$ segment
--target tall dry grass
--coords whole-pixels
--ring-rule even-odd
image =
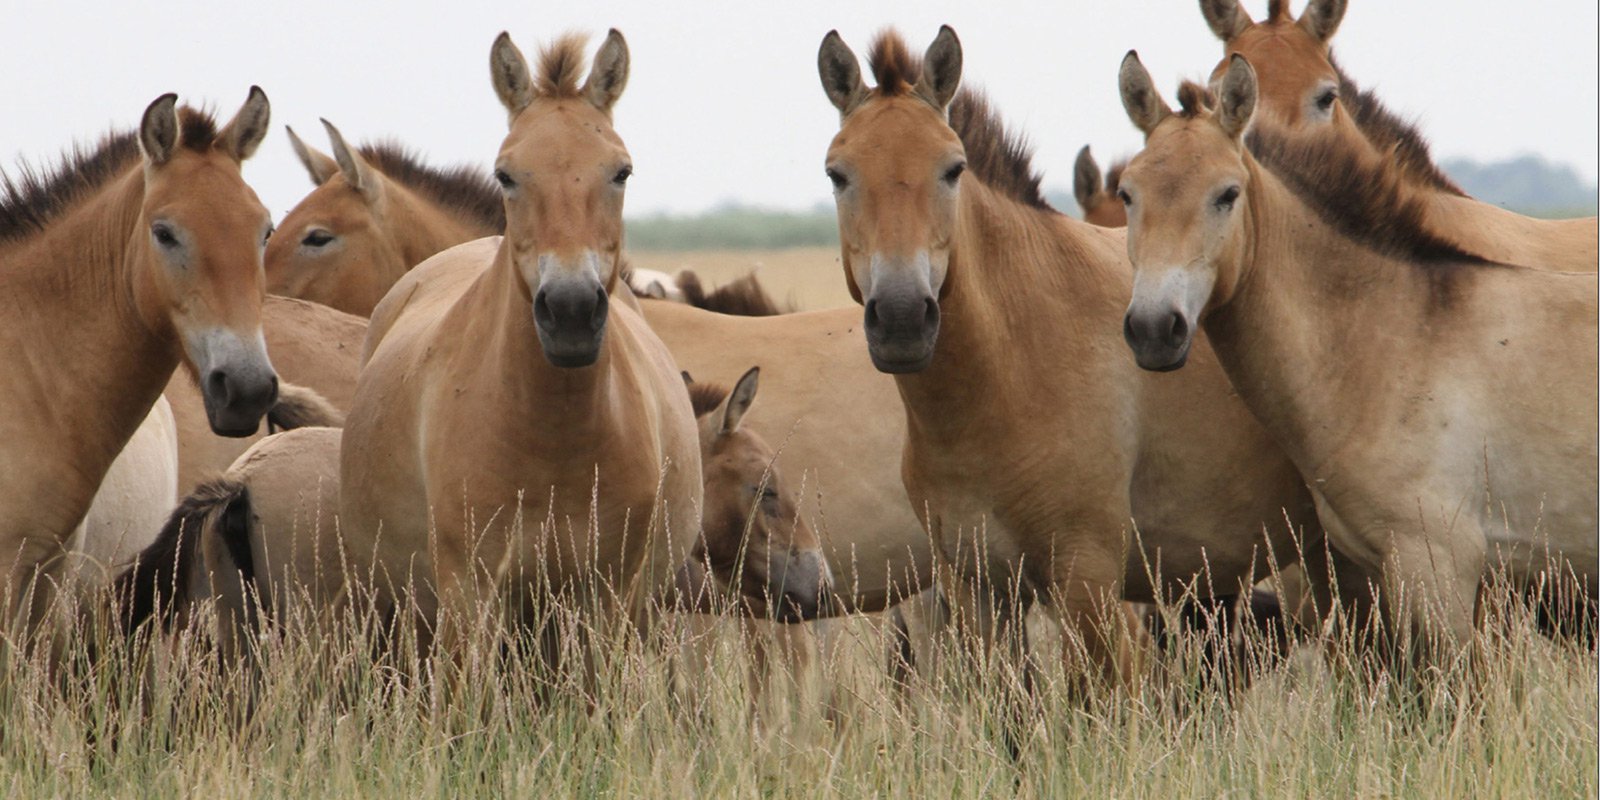
[[[1278,664],[1276,643],[1251,628],[1242,632],[1244,659],[1258,673],[1252,686],[1234,691],[1210,672],[1203,635],[1182,633],[1147,669],[1133,694],[1096,686],[1080,697],[1057,666],[1060,643],[1050,626],[1034,623],[1035,692],[1023,692],[1021,666],[998,651],[983,659],[959,630],[935,634],[917,653],[922,670],[904,686],[891,680],[885,664],[900,648],[877,618],[829,621],[822,646],[796,678],[777,674],[753,716],[746,669],[753,650],[734,620],[663,618],[647,633],[624,623],[601,627],[566,609],[548,609],[562,633],[546,642],[487,613],[475,620],[469,651],[430,663],[417,657],[415,626],[402,619],[397,633],[357,610],[322,615],[297,605],[249,644],[250,656],[230,665],[218,660],[204,608],[186,630],[167,635],[151,627],[125,638],[103,619],[60,626],[57,641],[29,647],[11,642],[0,656],[0,792],[9,797],[63,796],[760,796],[1461,797],[1594,797],[1597,790],[1596,660],[1593,651],[1539,635],[1534,611],[1512,592],[1494,590],[1489,598],[1470,679],[1463,660],[1434,683],[1427,699],[1400,691],[1342,635],[1301,642]],[[586,669],[551,668],[539,654],[553,645]]]

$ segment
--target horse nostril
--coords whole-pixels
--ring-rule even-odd
[[[1183,315],[1177,313],[1173,313],[1169,340],[1172,344],[1178,345],[1187,339],[1188,332],[1188,325]]]
[[[551,310],[549,306],[547,295],[545,291],[541,290],[535,295],[534,306],[534,311],[536,320],[548,321],[551,320]]]
[[[220,400],[225,406],[229,398],[229,384],[226,373],[219,369],[214,369],[205,378],[205,390],[215,400]]]
[[[932,297],[925,299],[925,325],[929,327],[938,324],[940,313],[938,303]]]
[[[869,299],[865,306],[865,325],[872,327],[877,326],[880,322],[877,309],[878,301],[874,299]]]
[[[1124,315],[1124,319],[1123,332],[1125,340],[1131,344],[1135,341],[1135,335],[1133,327],[1133,320],[1131,312]]]

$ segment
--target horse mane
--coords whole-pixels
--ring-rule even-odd
[[[1044,197],[1041,187],[1042,177],[1032,166],[1032,149],[1024,136],[1007,130],[998,113],[992,109],[987,97],[980,91],[964,87],[957,92],[948,109],[949,124],[959,137],[966,152],[969,173],[991,188],[1024,205],[1041,210],[1054,211]],[[869,48],[868,63],[877,85],[873,91],[880,96],[889,97],[908,94],[921,74],[920,58],[911,54],[901,36],[891,29],[879,33]]]
[[[245,518],[249,515],[249,492],[245,484],[226,479],[215,479],[201,484],[180,502],[154,541],[139,554],[132,565],[112,581],[113,596],[123,603],[120,617],[129,632],[160,612],[163,628],[176,621],[179,609],[186,601],[204,527],[217,513],[227,514],[230,509],[242,508]],[[222,537],[246,581],[253,580],[254,566],[248,543],[232,531],[240,526],[224,524]]]
[[[1117,160],[1108,167],[1104,177],[1104,190],[1108,195],[1115,196],[1120,186],[1120,180],[1129,163],[1129,158],[1125,157]]]
[[[573,98],[578,96],[580,91],[579,77],[585,72],[586,37],[580,33],[570,32],[562,35],[540,49],[538,57],[538,66],[535,89],[538,95],[550,98]]]
[[[486,172],[468,165],[461,165],[446,169],[425,164],[417,154],[397,142],[385,141],[366,144],[360,148],[361,155],[384,175],[450,209],[461,211],[485,228],[499,232],[505,230],[505,213],[501,194]]]
[[[1267,22],[1293,21],[1289,11],[1287,0],[1269,0]]]
[[[1178,95],[1180,107],[1176,115],[1185,119],[1194,119],[1207,112],[1211,111],[1215,106],[1214,98],[1209,89],[1194,81],[1186,80],[1180,84]]]
[[[136,132],[124,131],[105,135],[92,149],[74,145],[54,169],[39,170],[26,164],[20,165],[15,177],[0,171],[0,242],[17,241],[38,234],[67,211],[123,173],[142,157]],[[178,109],[181,148],[204,153],[214,144],[218,131],[214,117],[207,112],[188,107]]]
[[[1320,217],[1347,236],[1378,251],[1427,264],[1490,262],[1427,228],[1425,199],[1407,182],[1398,161],[1392,158],[1369,159],[1342,147],[1334,136],[1295,136],[1267,125],[1255,125],[1246,136],[1245,143],[1251,155],[1312,207]]]
[[[1428,144],[1414,123],[1406,121],[1386,107],[1372,91],[1361,89],[1339,66],[1330,52],[1329,60],[1339,80],[1339,97],[1357,126],[1380,152],[1392,151],[1399,166],[1408,175],[1437,190],[1465,197],[1466,193],[1433,162]]]
[[[697,274],[690,270],[682,270],[676,277],[679,289],[683,292],[686,302],[693,307],[727,315],[752,317],[773,316],[792,313],[793,309],[782,306],[763,289],[753,272],[707,293]]]
[[[718,384],[695,382],[687,384],[694,415],[697,419],[705,416],[716,410],[726,398],[729,392],[728,388]]]

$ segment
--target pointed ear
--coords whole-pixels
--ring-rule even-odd
[[[1237,0],[1200,0],[1200,8],[1212,32],[1224,43],[1231,41],[1251,26],[1253,21]]]
[[[942,111],[947,110],[959,87],[962,69],[962,47],[953,29],[949,25],[944,25],[924,55],[921,75],[915,88],[917,94]]]
[[[491,49],[490,64],[492,81],[496,94],[512,119],[530,104],[534,97],[533,83],[525,57],[512,41],[507,32],[501,32],[495,39]]]
[[[693,385],[694,381],[691,374],[686,370],[681,370],[680,374],[687,387]]]
[[[1217,119],[1225,133],[1236,140],[1240,138],[1250,123],[1257,100],[1257,79],[1254,70],[1243,56],[1236,54],[1230,58],[1229,67],[1218,91]]]
[[[293,130],[291,126],[285,126],[293,150],[307,171],[314,185],[319,186],[339,172],[339,166],[332,157],[307,145]]]
[[[595,107],[608,114],[624,90],[629,76],[630,60],[627,44],[618,30],[611,29],[595,56],[593,64],[582,91]]]
[[[1170,107],[1159,95],[1148,72],[1135,51],[1130,50],[1123,60],[1119,72],[1119,87],[1124,107],[1130,119],[1147,137],[1161,121],[1172,114]]]
[[[321,120],[329,137],[334,159],[348,184],[369,199],[375,199],[382,187],[375,170],[358,151],[348,146],[338,129],[325,119]]]
[[[1080,209],[1087,210],[1090,200],[1100,192],[1102,183],[1101,171],[1091,153],[1089,145],[1085,145],[1079,152],[1076,159],[1074,171],[1074,195]]]
[[[218,142],[233,159],[241,162],[253,155],[267,134],[270,122],[270,104],[266,95],[258,86],[252,86],[246,101],[231,121],[223,128],[218,137]]]
[[[1297,23],[1312,36],[1326,44],[1336,32],[1347,8],[1347,0],[1310,0]]]
[[[758,388],[759,376],[759,367],[751,367],[737,382],[724,403],[719,430],[721,434],[729,434],[737,431],[743,418],[753,402]]]
[[[153,165],[160,165],[169,160],[176,148],[179,134],[179,123],[176,111],[177,94],[168,93],[159,97],[148,106],[144,113],[141,121],[139,139],[141,149],[148,164]]]
[[[830,101],[842,115],[846,115],[867,96],[867,91],[861,76],[857,57],[844,42],[838,31],[832,30],[824,37],[818,53],[818,67],[823,88]]]

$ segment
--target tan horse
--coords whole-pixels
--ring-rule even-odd
[[[496,38],[490,60],[494,87],[510,116],[510,130],[495,164],[507,211],[507,234],[448,249],[405,274],[377,308],[369,333],[367,358],[345,432],[341,462],[341,522],[352,547],[369,551],[381,537],[387,558],[379,573],[397,582],[415,574],[418,608],[429,617],[439,601],[464,609],[510,570],[536,573],[539,587],[560,593],[609,582],[625,609],[637,612],[655,591],[667,589],[700,528],[701,469],[694,417],[677,368],[667,350],[628,304],[608,301],[617,286],[623,189],[632,167],[609,114],[628,76],[628,52],[621,35],[613,30],[597,53],[587,81],[580,86],[582,40],[564,37],[542,51],[537,80],[507,34]]]
[[[308,302],[268,294],[262,305],[262,330],[274,364],[283,380],[279,401],[268,414],[269,426],[281,429],[308,425],[339,426],[354,397],[360,356],[367,325],[366,319]],[[219,477],[245,450],[266,435],[265,431],[243,438],[225,438],[213,434],[206,424],[199,388],[188,375],[180,371],[171,378],[165,391],[178,427],[179,469],[178,493],[185,496],[202,482]]]
[[[82,519],[113,460],[148,413],[180,362],[197,375],[210,425],[218,433],[247,436],[276,398],[277,384],[260,332],[261,252],[272,225],[267,213],[240,175],[240,166],[265,136],[269,101],[254,87],[237,116],[220,130],[208,115],[176,105],[176,95],[164,95],[146,108],[138,132],[110,136],[92,152],[76,154],[53,175],[11,182],[0,205],[0,375],[0,408],[0,563],[9,587],[8,614],[31,582],[37,566],[58,554]]]
[[[1120,75],[1124,105],[1148,141],[1122,178],[1130,213],[1128,248],[1137,273],[1125,325],[1129,345],[1147,370],[1180,367],[1202,323],[1242,398],[1306,474],[1331,543],[1380,580],[1383,604],[1403,634],[1421,633],[1420,644],[1454,649],[1471,637],[1480,580],[1489,566],[1505,563],[1515,580],[1532,580],[1551,568],[1578,576],[1593,595],[1600,573],[1596,543],[1596,279],[1594,274],[1557,273],[1490,263],[1436,237],[1423,223],[1430,204],[1394,174],[1397,164],[1368,161],[1263,122],[1245,143],[1258,94],[1256,76],[1244,58],[1235,57],[1220,84],[1217,111],[1204,108],[1204,89],[1185,84],[1178,114],[1166,107],[1136,56],[1130,52]]]
[[[1074,197],[1082,212],[1084,221],[1101,227],[1116,228],[1126,227],[1126,216],[1117,192],[1121,173],[1127,164],[1125,160],[1114,163],[1106,174],[1103,181],[1100,169],[1086,144],[1077,155],[1074,172]]]
[[[1255,23],[1237,0],[1201,0],[1200,7],[1212,31],[1225,43],[1225,56],[1213,74],[1213,82],[1221,80],[1233,53],[1247,57],[1260,74],[1260,112],[1296,136],[1334,130],[1345,158],[1393,160],[1400,168],[1396,176],[1410,184],[1423,202],[1422,224],[1438,236],[1489,260],[1547,269],[1594,272],[1597,264],[1597,218],[1546,220],[1527,217],[1469,197],[1433,164],[1425,141],[1414,127],[1387,110],[1372,92],[1360,90],[1333,62],[1329,44],[1347,8],[1347,0],[1311,0],[1298,20],[1291,16],[1286,0],[1271,0],[1267,19]]]
[[[865,308],[865,336],[873,363],[896,378],[908,423],[902,474],[915,508],[922,512],[941,560],[979,594],[1045,598],[1087,649],[1088,660],[1125,674],[1130,663],[1093,620],[1118,599],[1149,600],[1200,578],[1201,593],[1238,594],[1265,572],[1269,543],[1278,559],[1293,559],[1295,546],[1283,518],[1315,527],[1309,497],[1290,464],[1236,398],[1210,353],[1197,347],[1194,370],[1168,376],[1143,375],[1118,349],[1118,331],[1132,283],[1122,232],[1090,226],[1055,213],[1043,201],[1025,149],[1007,134],[979,95],[958,91],[962,50],[952,30],[943,28],[919,68],[896,34],[880,36],[869,58],[879,86],[867,89],[855,57],[835,32],[825,37],[818,59],[824,90],[841,115],[841,129],[828,150],[826,170],[835,187],[846,281]],[[1137,521],[1142,549],[1129,546],[1129,518]]]
[[[111,464],[89,508],[66,548],[68,555],[67,580],[81,591],[107,585],[114,569],[126,563],[151,543],[177,499],[178,465],[177,430],[170,404],[161,396]]]

